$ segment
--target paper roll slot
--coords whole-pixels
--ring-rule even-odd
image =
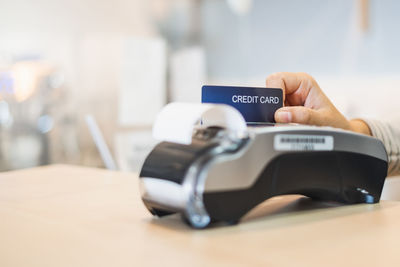
[[[163,108],[157,116],[153,128],[153,137],[158,140],[184,144],[190,144],[192,139],[193,127],[201,121],[202,123],[202,127],[218,126],[231,131],[240,132],[245,132],[247,128],[246,123],[242,115],[234,108],[230,106],[222,104],[204,104],[182,103],[170,103]]]

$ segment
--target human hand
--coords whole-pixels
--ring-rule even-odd
[[[365,134],[371,135],[370,130],[366,123],[361,120],[347,120],[336,108],[323,92],[313,77],[305,73],[297,73],[281,72],[270,75],[266,80],[266,86],[273,88],[282,88],[284,97],[284,106],[276,111],[275,116],[276,123],[296,123],[323,126],[330,126]]]

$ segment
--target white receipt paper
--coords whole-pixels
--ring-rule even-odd
[[[153,128],[153,137],[158,140],[184,144],[190,144],[192,139],[193,128],[201,119],[202,123],[202,127],[217,126],[230,130],[240,132],[244,132],[247,128],[246,123],[242,115],[233,107],[223,104],[205,104],[183,103],[170,103],[163,108],[157,116]]]

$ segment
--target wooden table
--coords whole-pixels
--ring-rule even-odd
[[[141,202],[138,189],[138,177],[134,174],[71,166],[56,165],[0,174],[0,266],[162,266],[349,266],[400,266],[400,203],[385,201],[375,205],[340,206],[330,203],[320,203],[296,196],[278,197],[265,202],[253,211],[237,226],[215,227],[203,230],[192,230],[175,215],[161,219],[153,218]]]

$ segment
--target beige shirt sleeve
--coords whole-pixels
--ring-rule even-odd
[[[400,175],[400,122],[396,123],[390,123],[384,122],[377,120],[373,120],[363,119],[368,125],[370,129],[373,136],[382,141],[386,149],[388,156],[389,163],[388,170],[388,176],[396,175]]]

